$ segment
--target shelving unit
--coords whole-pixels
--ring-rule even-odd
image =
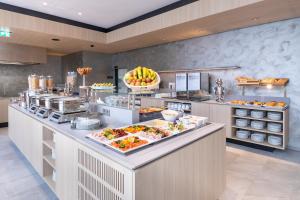
[[[285,150],[288,142],[288,109],[279,110],[281,109],[259,107],[255,108],[254,106],[232,106],[232,135],[231,139],[235,140],[249,143],[263,146],[268,147],[275,149]],[[267,138],[269,135],[280,136],[282,137],[282,144],[281,146],[277,146],[267,143],[267,139],[263,142],[262,143],[254,141],[251,140],[250,137],[247,139],[236,138],[236,131],[239,130],[247,130],[251,132],[251,134],[254,132],[258,132],[267,134]],[[280,132],[273,132],[266,129],[255,129],[249,126],[245,127],[240,127],[235,124],[236,119],[247,119],[251,121],[264,121],[267,123],[278,123],[282,124],[282,131]],[[249,113],[253,110],[263,111],[270,112],[277,112],[282,114],[282,120],[278,121],[279,120],[273,120],[269,119],[266,117],[260,119],[254,118],[249,115],[244,117],[237,116],[235,113],[236,109],[246,109],[250,111]]]
[[[53,173],[55,173],[56,169],[56,163],[55,159],[52,158],[52,152],[55,151],[55,132],[45,127],[43,127],[43,134],[42,138],[43,144],[43,177],[53,191],[54,193],[55,191],[56,182],[53,179]]]

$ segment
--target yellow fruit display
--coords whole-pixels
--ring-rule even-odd
[[[127,84],[131,85],[132,86],[148,86],[156,84],[157,80],[157,75],[155,71],[147,67],[138,66],[138,67],[127,73],[126,73],[124,78]]]

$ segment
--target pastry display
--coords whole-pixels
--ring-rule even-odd
[[[236,78],[238,85],[251,85],[264,86],[268,85],[279,86],[285,86],[289,81],[289,79],[287,78],[276,78],[270,77],[264,78],[260,80],[259,80],[252,78],[244,76],[240,76]]]
[[[151,107],[147,108],[141,108],[139,112],[140,114],[144,114],[156,112],[160,112],[164,109],[159,108]]]
[[[272,101],[264,103],[264,106],[271,107],[273,107],[277,105],[277,102],[275,101]]]
[[[229,102],[232,104],[241,105],[245,105],[247,102],[246,101],[238,100],[233,100]]]
[[[261,79],[261,84],[264,84],[269,85],[270,83],[270,85],[274,84],[275,80],[275,78],[263,78],[265,79]]]
[[[87,74],[91,73],[92,69],[91,67],[79,67],[81,68],[77,68],[77,72],[82,76],[85,75],[89,75]]]
[[[256,79],[248,77],[242,76],[240,76],[236,78],[236,82],[237,81],[239,85],[246,84],[253,85],[251,84],[257,85],[261,82],[260,81]]]
[[[122,151],[126,151],[134,149],[143,145],[147,144],[149,142],[146,140],[144,140],[139,137],[135,136],[131,136],[123,139],[118,140],[111,143],[110,145]]]
[[[265,102],[255,100],[253,101],[234,100],[233,100],[229,102],[230,104],[239,105],[247,105],[251,106],[266,107],[278,107],[283,108],[287,106],[288,105],[284,102],[271,101]]]

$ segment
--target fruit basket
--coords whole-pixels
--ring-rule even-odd
[[[123,81],[125,85],[133,91],[144,91],[158,89],[161,80],[159,74],[153,70],[145,67],[137,67],[131,71],[127,72],[123,78]]]

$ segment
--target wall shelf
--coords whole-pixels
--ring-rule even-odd
[[[241,67],[239,66],[225,66],[223,67],[206,67],[191,69],[184,69],[172,70],[158,71],[158,73],[178,73],[187,72],[185,73],[194,72],[204,72],[215,71],[230,70],[241,69]]]

